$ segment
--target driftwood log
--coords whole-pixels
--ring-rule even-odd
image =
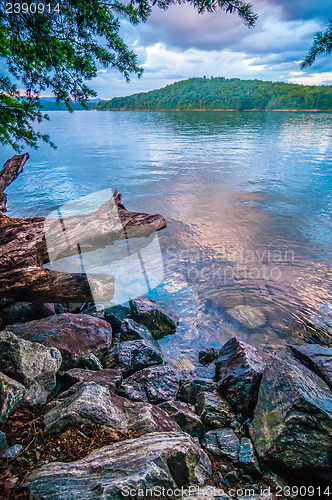
[[[104,247],[112,242],[121,239],[147,236],[166,227],[165,218],[158,214],[148,214],[128,211],[122,204],[122,195],[115,191],[111,199],[102,204],[97,210],[87,215],[80,215],[51,220],[40,217],[21,219],[8,217],[0,213],[0,297],[12,298],[21,301],[60,302],[93,302],[90,284],[93,283],[93,288],[102,290],[106,282],[109,289],[110,276],[101,274],[89,275],[89,282],[85,273],[69,273],[59,272],[43,268],[50,260],[59,259],[77,254],[79,241],[79,254]],[[0,174],[0,212],[6,211],[6,196],[2,191],[20,174],[29,155],[16,155],[6,162]],[[64,240],[65,228],[70,228]],[[46,245],[45,228],[48,236]]]

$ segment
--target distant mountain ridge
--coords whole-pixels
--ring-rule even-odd
[[[41,97],[40,100],[42,105],[42,109],[45,111],[67,111],[68,109],[66,105],[62,102],[59,104],[56,103],[56,98],[54,97]],[[71,105],[74,110],[84,110],[83,106],[78,102],[73,100],[69,100]],[[94,105],[98,103],[100,100],[99,98],[95,98],[93,99],[89,99],[87,102],[89,109]]]
[[[332,86],[313,86],[256,80],[243,80],[236,78],[228,79],[221,77],[208,77],[183,80],[153,91],[134,94],[126,97],[117,97],[110,100],[102,100],[91,108],[97,110],[240,110],[309,110],[332,111]]]

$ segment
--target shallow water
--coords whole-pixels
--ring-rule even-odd
[[[148,295],[174,309],[182,319],[176,334],[162,340],[166,355],[186,367],[197,360],[197,352],[202,347],[221,344],[234,333],[241,335],[255,345],[269,348],[297,338],[293,329],[308,321],[325,329],[331,328],[331,299],[332,115],[323,113],[223,112],[76,112],[72,115],[65,112],[52,112],[50,124],[43,125],[59,147],[55,152],[45,145],[34,151],[22,174],[7,190],[9,214],[19,216],[46,215],[59,205],[84,195],[107,188],[120,190],[127,209],[164,214],[168,223],[167,229],[159,233],[165,269],[164,282]],[[233,320],[226,310],[242,304],[261,308],[268,322],[261,328],[251,330]],[[0,158],[3,163],[11,154],[8,148],[2,148]]]

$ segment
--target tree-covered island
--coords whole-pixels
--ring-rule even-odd
[[[97,103],[92,108],[99,110],[237,110],[311,110],[332,111],[332,86],[310,86],[287,83],[256,80],[243,80],[236,78],[227,79],[223,77],[207,77],[183,80],[153,91],[135,94],[125,97],[119,97]]]

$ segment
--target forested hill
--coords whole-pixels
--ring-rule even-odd
[[[274,82],[255,80],[241,80],[236,78],[228,79],[218,77],[204,78],[193,78],[177,82],[160,89],[124,97],[114,98],[108,101],[101,101],[92,108],[99,110],[197,110],[201,109],[262,110],[284,109],[299,110],[327,110],[332,111],[332,86],[308,86],[278,82]]]

